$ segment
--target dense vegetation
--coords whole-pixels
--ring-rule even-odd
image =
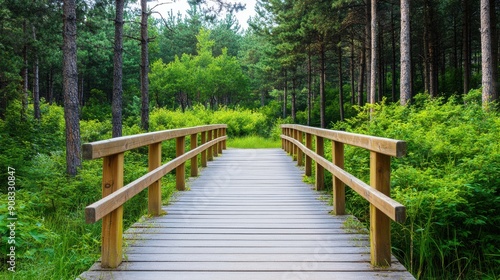
[[[334,128],[397,139],[405,139],[408,144],[408,156],[392,161],[392,197],[407,206],[408,221],[402,225],[393,224],[392,232],[394,252],[418,279],[495,279],[499,278],[500,248],[500,218],[498,214],[500,209],[500,179],[498,175],[500,168],[500,143],[497,138],[500,133],[500,114],[481,110],[479,91],[473,91],[465,98],[465,105],[461,98],[452,97],[448,100],[440,99],[431,99],[426,95],[419,95],[414,105],[407,107],[385,104],[361,108],[358,115],[343,123],[337,123]],[[346,158],[353,159],[348,161],[347,169],[369,182],[369,173],[368,154],[356,148],[346,149]],[[369,208],[365,201],[357,196],[353,196],[348,199],[351,212],[368,222]]]
[[[244,32],[231,12],[223,18],[217,17],[220,11],[204,5],[209,1],[236,10],[240,7],[221,0],[193,0],[186,16],[170,14],[153,17],[156,5],[143,14],[129,1],[125,1],[121,95],[124,104],[118,110],[122,115],[123,135],[213,123],[227,123],[231,146],[248,147],[257,143],[268,148],[279,144],[279,124],[292,122],[406,140],[409,144],[407,157],[392,161],[392,195],[409,209],[406,224],[393,226],[393,252],[418,279],[497,279],[500,275],[499,177],[500,163],[500,117],[494,106],[482,108],[484,93],[482,86],[482,40],[476,31],[481,27],[479,12],[487,1],[491,9],[494,80],[498,78],[497,2],[481,0],[411,1],[411,78],[409,83],[401,82],[399,53],[403,45],[399,43],[400,1],[336,0],[258,0],[257,15],[250,20],[250,28]],[[63,74],[62,1],[65,8],[68,0],[0,0],[0,183],[16,182],[16,274],[7,271],[9,246],[9,195],[6,187],[0,190],[0,278],[27,279],[73,279],[99,258],[100,226],[84,224],[83,208],[100,197],[101,161],[83,161],[76,176],[67,175],[65,101],[66,93]],[[82,143],[111,138],[115,125],[112,120],[116,112],[110,104],[115,100],[113,70],[116,0],[77,0],[76,5],[77,47],[77,100]],[[355,148],[346,148],[346,170],[368,182],[368,154]],[[125,154],[126,183],[147,172],[147,157],[140,150]],[[125,205],[125,227],[145,214],[146,196],[142,193]],[[368,214],[366,203],[348,189],[348,210],[366,223]],[[371,57],[371,21],[378,17],[378,53]],[[409,106],[399,106],[399,89],[403,87],[410,88],[415,93]],[[150,68],[148,79],[139,74],[144,68],[140,46],[147,43]],[[172,174],[163,179],[164,204],[174,191]],[[163,143],[163,158],[172,158],[175,153],[174,143]],[[149,88],[148,100],[141,93],[145,80]],[[143,117],[144,106],[149,111],[146,130]],[[373,16],[372,3],[378,4],[378,15]],[[143,40],[144,28],[150,37]]]

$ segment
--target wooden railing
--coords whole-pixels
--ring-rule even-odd
[[[337,215],[345,215],[345,184],[350,187],[370,203],[370,231],[371,263],[375,266],[387,266],[391,264],[391,250],[390,219],[403,224],[406,218],[406,208],[396,201],[390,198],[390,163],[391,157],[403,157],[406,153],[406,142],[397,140],[323,129],[299,125],[286,124],[282,126],[282,148],[297,159],[298,166],[304,165],[303,157],[305,153],[305,175],[311,176],[312,160],[315,160],[315,184],[317,190],[322,190],[324,186],[324,170],[331,172],[333,177],[333,212]],[[344,170],[344,144],[360,147],[370,151],[370,186]],[[324,157],[324,139],[332,140],[332,163]],[[313,144],[313,135],[315,139],[315,151],[312,150]],[[305,146],[303,140],[305,134]]]
[[[103,218],[102,227],[101,267],[116,268],[122,261],[123,209],[123,204],[144,189],[148,187],[148,211],[151,216],[159,216],[162,211],[160,179],[169,172],[176,168],[176,189],[185,190],[185,162],[191,159],[191,176],[198,176],[198,155],[201,154],[201,167],[207,167],[207,160],[210,161],[226,148],[226,133],[227,125],[208,125],[189,128],[161,131],[117,138],[95,142],[83,145],[83,158],[89,160],[103,157],[102,199],[86,207],[86,222],[91,224]],[[123,187],[124,152],[149,145],[149,173],[137,179]],[[161,150],[162,142],[171,139],[176,139],[176,158],[163,165],[161,161],[162,155]],[[190,151],[185,152],[185,137],[190,135]],[[201,145],[198,147],[198,134],[201,135]]]

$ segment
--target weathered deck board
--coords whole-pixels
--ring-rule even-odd
[[[273,279],[414,279],[394,257],[391,268],[373,268],[370,264],[370,250],[367,234],[349,233],[342,227],[347,216],[333,216],[328,213],[331,209],[310,186],[302,182],[302,173],[285,153],[278,149],[260,150],[234,150],[230,149],[203,170],[200,177],[190,181],[190,191],[181,193],[173,204],[163,208],[169,214],[132,225],[124,236],[128,245],[125,251],[125,261],[115,270],[101,269],[99,261],[79,277],[83,279],[199,279],[210,280],[239,279]]]

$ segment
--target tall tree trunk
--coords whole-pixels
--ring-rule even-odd
[[[77,54],[76,36],[77,32],[76,17],[76,0],[64,0],[63,4],[64,16],[64,27],[63,34],[64,38],[63,49],[63,80],[64,110],[66,129],[66,150],[67,172],[70,176],[75,176],[81,163],[81,152],[79,116],[78,89]]]
[[[285,119],[287,115],[287,90],[288,86],[287,79],[287,71],[285,68],[284,73],[284,78],[285,76],[284,83],[283,100],[283,119]]]
[[[326,116],[325,112],[326,102],[325,83],[326,75],[326,65],[325,61],[326,57],[326,52],[324,42],[321,43],[320,52],[320,124],[321,128],[326,128]]]
[[[495,88],[495,91],[496,95],[495,100],[497,100],[499,96],[498,93],[498,64],[499,66],[498,59],[498,49],[499,45],[498,38],[497,17],[496,12],[496,2],[498,1],[490,1],[490,16],[491,22],[490,20],[491,32],[492,52],[493,74],[493,80]]]
[[[355,38],[351,37],[350,50],[350,77],[351,97],[351,105],[354,105],[356,101],[355,97],[355,80],[354,82],[355,77],[354,52],[354,39]]]
[[[339,36],[338,56],[338,60],[339,60],[338,64],[339,70],[339,105],[340,121],[344,121],[345,116],[344,111],[344,101],[343,82],[343,76],[342,57],[342,42],[340,37]]]
[[[141,23],[141,105],[141,128],[145,131],[149,131],[149,80],[148,76],[149,70],[148,45],[149,40],[148,33],[148,20],[149,14],[147,10],[147,0],[141,0],[141,8],[142,12]]]
[[[34,118],[38,120],[40,120],[41,116],[40,107],[40,101],[39,80],[39,60],[38,55],[36,52],[35,55],[33,67],[33,91],[34,113]],[[36,40],[36,29],[33,25],[32,30],[33,28],[33,38],[35,42]]]
[[[464,95],[468,93],[470,89],[471,73],[471,52],[470,39],[471,35],[470,26],[471,22],[470,15],[470,0],[462,0],[463,18],[463,39],[462,43],[463,57],[463,93]]]
[[[365,11],[366,15],[365,34],[366,40],[365,38],[366,57],[365,61],[366,65],[366,73],[367,79],[366,83],[367,103],[371,103],[371,76],[372,78],[371,71],[371,61],[372,63],[371,56],[372,49],[371,43],[372,45],[371,32],[371,9],[372,1],[377,1],[375,0],[366,0],[366,9]]]
[[[40,105],[40,101],[39,80],[39,60],[37,56],[34,61],[33,70],[33,94],[34,114],[34,118],[40,120],[41,118]]]
[[[400,62],[401,66],[400,75],[400,104],[404,106],[410,102],[412,95],[411,74],[412,70],[411,61],[411,49],[410,22],[410,0],[401,0],[401,28],[400,43],[401,53]]]
[[[396,102],[396,70],[396,29],[395,25],[394,8],[394,4],[391,9],[391,47],[392,57],[391,70],[392,74],[391,85],[391,98],[392,102]]]
[[[23,92],[22,101],[21,116],[21,120],[25,121],[28,108],[29,91],[28,84],[29,86],[28,57],[28,47],[26,42],[25,41],[23,48],[23,68],[22,72],[23,80]],[[26,19],[23,23],[23,34],[26,34],[26,24],[27,26]]]
[[[490,2],[489,0],[480,0],[481,34],[481,41],[482,63],[482,100],[483,108],[488,108],[489,104],[490,103],[496,100],[496,90],[495,80],[493,76],[493,71],[492,42],[491,25]]]
[[[385,90],[385,83],[386,85],[385,78],[385,58],[382,51],[384,48],[383,27],[379,25],[378,32],[378,65],[378,89],[376,99],[379,102],[381,102],[383,98]]]
[[[358,92],[358,105],[361,106],[363,105],[363,94],[365,78],[366,60],[366,49],[363,44],[361,47],[360,56],[360,62],[359,69],[360,67],[359,73]]]
[[[312,97],[312,70],[311,53],[310,46],[308,49],[308,90],[307,105],[308,109],[307,118],[307,124],[308,126],[311,125]]]
[[[378,66],[378,39],[377,8],[377,0],[371,0],[371,59],[370,82],[370,86],[369,103],[373,104],[376,103],[377,78]]]
[[[437,27],[435,16],[435,8],[434,4],[432,0],[426,0],[426,8],[427,14],[426,18],[427,26],[427,34],[428,68],[429,88],[429,92],[432,97],[437,97],[438,93],[438,76],[439,76],[437,44]]]
[[[292,122],[295,123],[296,119],[296,74],[294,73],[292,77],[292,93],[291,108]]]
[[[123,20],[124,0],[116,0],[116,16],[115,21],[114,56],[113,90],[112,105],[112,137],[118,137],[122,136],[122,94],[123,90],[122,88],[122,84],[123,74],[122,76],[123,58],[122,56],[123,52],[123,27],[124,23]]]

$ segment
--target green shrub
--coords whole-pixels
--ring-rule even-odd
[[[357,117],[350,119],[344,123],[335,124],[333,128],[408,141],[408,155],[400,159],[394,159],[392,163],[392,197],[407,207],[407,222],[401,225],[393,224],[393,241],[394,251],[407,265],[418,278],[479,278],[500,276],[500,235],[500,180],[498,174],[500,167],[500,143],[497,138],[500,133],[500,115],[496,112],[485,112],[477,101],[477,91],[463,98],[468,101],[465,105],[456,98],[442,99],[431,99],[426,95],[417,95],[414,104],[406,107],[384,104],[367,106],[360,109]],[[367,181],[369,177],[368,162],[359,161],[361,152],[353,148],[346,148],[346,170]],[[368,218],[368,209],[362,201],[354,197],[348,204],[351,212],[364,212],[361,217]]]

